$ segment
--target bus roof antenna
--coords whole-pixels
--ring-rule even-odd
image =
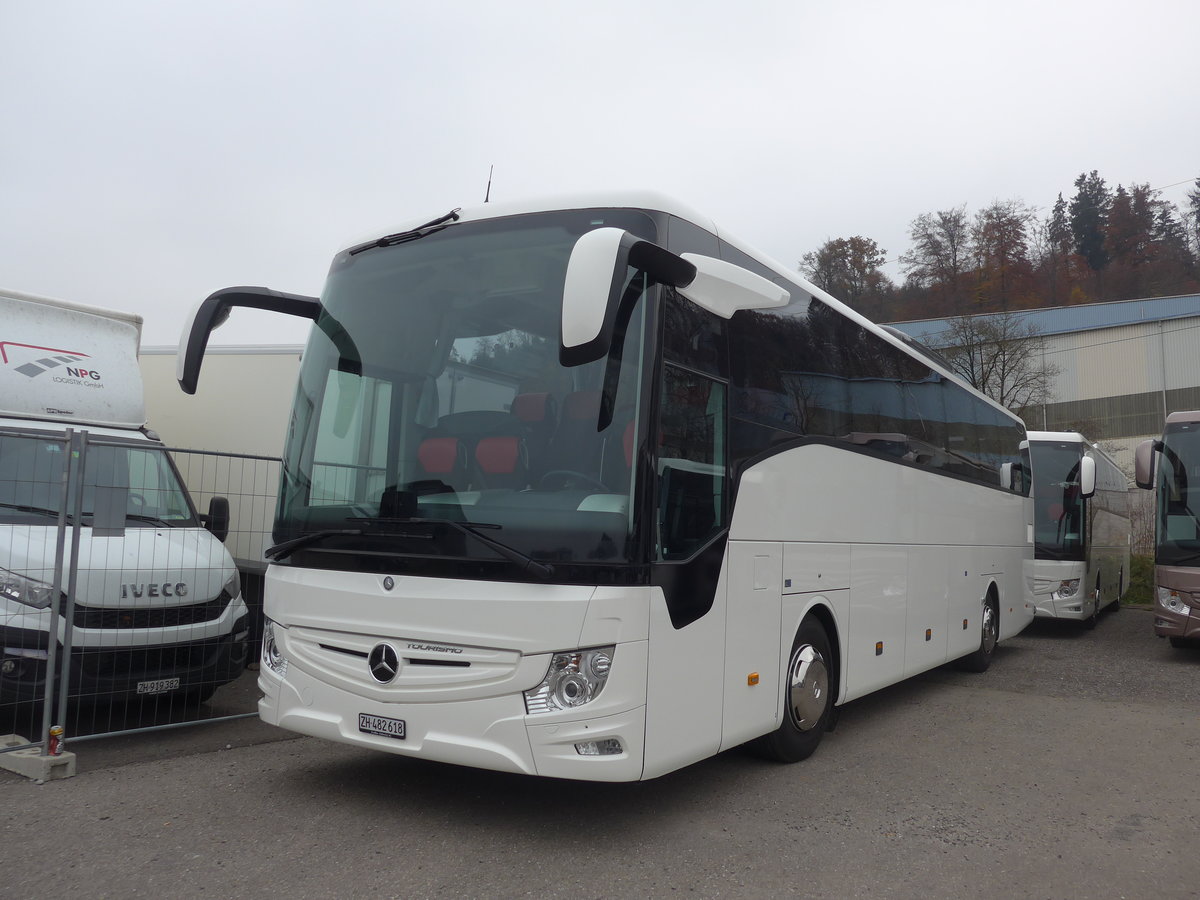
[[[489,175],[487,183],[487,187],[485,193],[485,197],[484,202],[485,204],[489,202],[490,194],[490,188],[492,180],[492,173],[494,169],[494,164],[489,167]]]

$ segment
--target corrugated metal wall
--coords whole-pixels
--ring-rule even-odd
[[[1094,440],[1114,440],[1139,438],[1161,434],[1166,412],[1200,407],[1200,307],[1196,316],[1053,335],[1045,337],[1045,360],[1060,369],[1052,387],[1056,402],[1022,411],[1030,427],[1079,430]]]

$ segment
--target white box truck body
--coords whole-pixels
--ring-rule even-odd
[[[137,358],[141,317],[0,289],[0,705],[31,701],[44,695],[50,640],[57,641],[56,657],[61,667],[67,604],[52,603],[65,468],[71,453],[66,430],[88,433],[81,477],[69,695],[87,699],[177,693],[204,698],[245,669],[249,617],[239,589],[238,570],[220,540],[223,499],[211,506],[208,515],[199,515],[161,441],[145,427],[143,387]],[[67,552],[60,581],[64,592],[69,587]],[[74,528],[72,496],[67,503],[68,527]]]

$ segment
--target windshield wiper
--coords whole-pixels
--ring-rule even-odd
[[[263,554],[269,559],[279,560],[284,558],[296,550],[306,545],[334,535],[363,535],[362,529],[329,529],[308,533],[266,549]]]
[[[126,519],[143,522],[170,528],[175,526],[173,523],[159,517],[142,514],[126,513]]]
[[[520,551],[477,531],[476,529],[491,529],[500,530],[502,525],[487,523],[465,523],[447,519],[434,519],[415,517],[394,517],[396,518],[356,519],[351,521],[377,522],[383,524],[424,525],[446,525],[474,538],[506,559],[521,566],[522,573],[531,573],[545,580],[554,574],[553,566],[541,563]]]
[[[444,229],[451,222],[458,220],[460,208],[456,208],[445,215],[410,230],[391,234],[353,248],[348,252],[351,256],[372,248],[386,247],[418,239]]]
[[[42,514],[56,518],[59,516],[59,511],[43,507],[32,505],[17,504],[4,502],[0,502],[0,507],[29,513]]]

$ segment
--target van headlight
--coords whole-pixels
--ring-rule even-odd
[[[235,568],[232,574],[223,586],[221,595],[226,598],[227,602],[237,598],[240,594],[240,579],[238,570]]]
[[[615,650],[615,645],[596,648],[555,653],[552,658],[546,675],[540,684],[523,694],[528,714],[540,714],[576,708],[589,702],[599,696],[607,680]]]
[[[53,589],[52,585],[0,568],[0,599],[9,600],[37,609],[45,609],[50,606],[53,598]]]
[[[285,677],[288,665],[288,661],[277,642],[275,630],[276,626],[273,621],[266,619],[263,627],[261,664],[280,678]]]

